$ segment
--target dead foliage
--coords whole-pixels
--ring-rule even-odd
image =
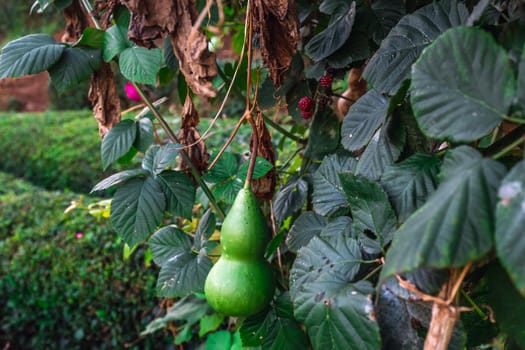
[[[107,132],[116,124],[120,122],[121,114],[121,109],[120,102],[113,73],[111,67],[108,63],[102,63],[98,71],[94,72],[91,79],[89,94],[88,96],[93,106],[93,114],[98,123],[100,137],[104,137]]]
[[[275,85],[280,86],[282,82],[282,76],[290,64],[300,38],[299,31],[299,25],[295,0],[254,0],[252,7],[251,17],[254,32],[259,34],[260,38],[260,49],[263,60],[266,66],[269,70],[270,76]]]
[[[62,42],[76,42],[81,36],[85,28],[91,25],[90,24],[78,0],[74,0],[71,5],[64,9],[63,13],[66,23],[65,27],[64,32],[61,39]]]
[[[257,156],[263,157],[275,166],[275,154],[271,140],[271,136],[265,124],[262,112],[258,111],[257,115],[255,119],[256,132],[258,139]],[[258,179],[252,181],[252,189],[256,197],[266,200],[271,200],[274,193],[276,182],[276,172],[274,167],[266,175]],[[255,134],[252,134],[252,138],[250,148],[253,148]]]

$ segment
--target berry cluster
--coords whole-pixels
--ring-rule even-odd
[[[330,90],[332,85],[333,79],[333,77],[332,76],[327,74],[327,75],[322,76],[319,81],[321,87]]]
[[[300,99],[298,106],[301,111],[301,117],[304,119],[309,119],[313,116],[314,102],[310,97],[306,96],[305,96]]]

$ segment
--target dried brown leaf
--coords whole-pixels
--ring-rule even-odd
[[[116,124],[120,122],[121,114],[121,109],[120,102],[113,73],[111,67],[108,63],[104,63],[100,66],[99,70],[94,72],[91,79],[89,94],[89,98],[93,106],[93,114],[98,123],[100,136],[104,137],[107,132]]]
[[[66,23],[64,33],[61,38],[61,42],[74,42],[78,40],[81,36],[85,28],[89,27],[89,22],[83,10],[81,5],[78,0],[74,0],[71,5],[64,9],[63,13]]]
[[[254,0],[251,15],[254,32],[260,35],[261,40],[260,48],[262,57],[265,64],[269,70],[270,76],[275,85],[281,85],[283,74],[289,66],[296,51],[297,44],[300,40],[299,29],[299,25],[295,0]]]
[[[119,4],[119,0],[96,0],[94,4],[93,16],[98,20],[103,30],[105,30],[111,26],[112,17],[115,7]]]
[[[193,30],[193,24],[199,16],[195,0],[180,0],[176,2],[176,17],[178,21],[175,29],[170,38],[176,56],[179,62],[181,72],[184,74],[187,84],[195,94],[207,97],[215,97],[216,93],[212,85],[211,80],[217,75],[217,70],[215,54],[208,50],[208,42],[206,37],[200,29]]]
[[[184,145],[193,145],[186,150],[191,161],[201,174],[207,169],[207,167],[210,157],[203,140],[200,140],[197,144],[193,144],[200,139],[200,135],[196,127],[200,121],[198,113],[195,108],[192,100],[189,94],[187,94],[181,117],[181,129],[178,136],[180,143]],[[180,169],[189,170],[189,165],[181,160],[180,165]]]
[[[275,154],[272,142],[271,141],[271,136],[265,124],[262,112],[258,111],[255,123],[257,132],[258,142],[257,156],[263,157],[275,166]],[[273,198],[276,182],[276,172],[274,167],[264,176],[258,179],[252,181],[252,189],[256,197],[266,200],[269,200]],[[250,147],[253,148],[254,138],[253,134]]]
[[[176,11],[177,1],[169,0],[121,0],[121,3],[127,7],[131,13],[130,24],[128,32],[129,39],[138,45],[148,47],[154,47],[154,40],[165,37],[170,33],[174,31],[177,22]]]

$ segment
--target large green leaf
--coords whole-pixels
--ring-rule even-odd
[[[508,276],[502,268],[498,266],[490,266],[487,274],[489,287],[489,302],[494,312],[494,316],[501,330],[512,337],[522,348],[525,348],[525,319],[523,316],[525,313],[525,298],[515,288]]]
[[[155,263],[160,266],[176,256],[190,252],[192,248],[192,241],[189,235],[173,225],[163,227],[153,234],[148,241],[149,246]]]
[[[154,135],[153,124],[152,122],[148,117],[141,118],[136,124],[137,126],[137,133],[135,141],[133,145],[136,149],[144,153],[146,153],[147,150],[152,143],[154,139]]]
[[[479,29],[470,27],[460,27],[448,30],[426,49],[415,64],[412,71],[411,102],[417,120],[422,131],[431,137],[456,141],[474,141],[489,133],[503,120],[512,102],[515,92],[515,84],[513,72],[504,49],[499,47],[491,35]]]
[[[209,239],[215,231],[216,227],[216,218],[210,208],[200,217],[199,223],[197,229],[195,233],[194,242],[194,247],[196,251],[200,251],[203,247],[208,251],[214,248],[218,243],[215,241],[210,242]]]
[[[260,346],[264,349],[269,350],[294,349],[308,349],[308,339],[298,323],[293,319],[293,306],[288,293],[283,293],[277,299],[270,309],[249,317],[243,321],[240,332],[244,347],[251,347]]]
[[[103,45],[103,39],[105,31],[96,28],[88,27],[83,32],[81,36],[76,43],[74,43],[73,47],[86,47],[98,49],[102,49]]]
[[[138,83],[148,84],[155,86],[157,79],[157,74],[161,67],[163,58],[161,50],[157,48],[149,49],[142,47],[135,46],[128,48],[121,52],[119,61],[119,65],[122,75],[129,80]]]
[[[66,48],[57,62],[48,69],[51,79],[51,81],[60,95],[67,90],[77,85],[81,82],[89,78],[93,72],[98,69],[102,61],[101,57],[101,53],[99,49],[87,48]]]
[[[149,175],[149,172],[143,169],[133,169],[131,170],[125,170],[121,172],[112,175],[96,184],[91,191],[91,193],[105,190],[124,182],[130,179],[137,177],[141,177]]]
[[[273,164],[263,157],[257,156],[255,163],[252,179],[255,180],[260,178],[264,176],[274,167]],[[248,170],[250,161],[249,160],[244,162],[240,165],[238,170],[237,175],[240,179],[245,180],[247,175]]]
[[[155,229],[161,222],[165,208],[165,198],[159,183],[152,176],[145,179],[133,178],[122,185],[116,192],[112,200],[110,218],[112,223],[116,230],[122,237],[125,243],[132,247],[145,240]]]
[[[184,174],[180,172],[171,170],[165,170],[157,178],[162,185],[162,187],[166,196],[167,204],[167,210],[173,214],[187,219],[191,219],[193,206],[195,201],[196,190],[192,181]]]
[[[403,81],[410,78],[411,67],[426,46],[434,40],[442,33],[448,29],[465,23],[468,17],[468,11],[464,4],[453,0],[445,0],[438,2],[434,2],[419,9],[412,14],[404,16],[390,32],[382,42],[380,47],[368,64],[363,74],[365,79],[376,89],[383,93],[392,95],[396,93]]]
[[[296,219],[289,232],[286,238],[286,243],[291,250],[296,251],[307,244],[313,237],[319,235],[324,227],[327,225],[328,221],[325,217],[317,214],[314,212],[308,211],[303,213]]]
[[[509,173],[503,180],[498,192],[499,200],[496,210],[496,229],[495,234],[496,250],[498,257],[520,292],[525,296],[525,237],[524,233],[525,223],[525,161],[521,161],[513,167]]]
[[[101,145],[101,157],[103,165],[103,169],[105,170],[114,162],[126,154],[131,148],[136,139],[137,129],[134,121],[130,119],[126,119],[121,121],[108,132],[103,139]]]
[[[314,189],[312,202],[315,212],[321,215],[328,216],[348,213],[349,205],[346,196],[342,188],[338,174],[346,172],[354,172],[358,161],[351,157],[333,154],[325,157],[319,167],[314,174],[313,179],[313,185]]]
[[[145,155],[142,163],[142,167],[150,172],[155,175],[159,174],[166,170],[170,165],[174,164],[176,157],[178,154],[180,145],[171,143],[160,146],[156,145],[150,148]]]
[[[275,219],[278,223],[282,222],[285,218],[299,210],[305,202],[308,194],[308,183],[301,177],[291,177],[285,185],[280,188],[276,193],[273,200]]]
[[[345,149],[352,151],[356,151],[367,145],[375,133],[383,123],[387,115],[389,104],[389,99],[379,93],[373,88],[360,98],[350,108],[342,123],[341,130],[341,143]]]
[[[10,77],[19,77],[42,72],[48,69],[59,60],[66,46],[59,43],[51,36],[43,34],[31,34],[10,42],[2,48],[0,56],[0,79]]]
[[[314,236],[310,241],[297,252],[297,256],[290,273],[291,277],[290,292],[294,301],[304,289],[306,284],[314,282],[321,278],[325,274],[335,275],[349,282],[354,280],[359,271],[362,258],[360,246],[355,239],[346,237],[343,233],[336,236],[324,237]]]
[[[329,26],[324,30],[313,37],[305,47],[306,53],[315,61],[319,61],[327,57],[341,47],[345,42],[351,33],[355,18],[356,12],[356,5],[354,0],[349,7],[345,6],[341,8],[344,11],[336,11],[332,16]]]
[[[438,158],[432,155],[422,154],[415,154],[401,162],[387,167],[381,179],[381,182],[395,209],[400,222],[404,222],[415,210],[424,204],[429,194],[433,192],[437,186],[437,174],[439,170],[440,162]]]
[[[351,283],[359,269],[361,254],[358,243],[353,239],[341,236],[323,239],[315,236],[307,246],[300,249],[291,271],[291,279],[290,292],[294,306],[294,311],[297,321],[304,323],[314,349],[377,349],[381,347],[380,342],[379,329],[374,316],[372,296],[374,287],[368,282],[360,281],[355,284]]]
[[[310,133],[307,146],[305,150],[305,156],[314,159],[321,159],[326,155],[332,153],[337,147],[340,141],[340,125],[339,121],[331,109],[322,112],[318,111],[310,127]]]
[[[125,11],[121,11],[117,16],[115,25],[106,30],[103,37],[103,59],[107,62],[111,61],[114,57],[133,45],[132,41],[129,41],[127,35],[130,19],[129,12]]]
[[[363,177],[350,174],[340,174],[342,187],[346,194],[349,202],[353,219],[353,227],[358,235],[367,237],[368,231],[376,235],[381,248],[390,242],[392,238],[392,234],[396,229],[397,225],[397,221],[393,210],[386,194],[379,183],[370,181]]]
[[[356,173],[364,176],[371,180],[378,180],[382,175],[386,167],[394,163],[399,157],[404,146],[406,136],[405,129],[397,123],[397,119],[391,118],[375,133],[367,147],[359,159],[356,169]]]
[[[214,183],[218,183],[222,181],[230,179],[235,176],[237,171],[238,165],[238,161],[235,155],[228,152],[224,152],[215,165],[209,172],[205,174],[204,179],[209,182]]]
[[[204,284],[209,271],[213,265],[210,259],[200,251],[197,255],[189,251],[184,253],[173,256],[162,265],[157,282],[157,292],[159,296],[172,298],[184,296],[193,292],[203,293],[204,289]]]
[[[518,99],[518,103],[521,104],[522,107],[525,111],[525,44],[522,51],[522,53],[519,66],[518,78],[517,91],[516,95]]]
[[[400,0],[379,0],[372,2],[371,7],[373,11],[377,18],[380,25],[374,32],[373,38],[375,42],[380,43],[405,14],[406,11],[404,1]]]
[[[424,267],[433,268],[460,267],[473,260],[481,258],[493,248],[494,210],[496,204],[497,190],[506,170],[502,164],[490,159],[485,159],[475,150],[467,146],[461,146],[447,153],[442,172],[443,179],[440,185],[423,206],[419,209],[395,232],[393,242],[386,256],[386,263],[382,271],[382,278],[398,273]]]

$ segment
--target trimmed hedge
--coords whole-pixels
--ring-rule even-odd
[[[96,122],[89,111],[52,112],[33,114],[0,114],[0,170],[22,177],[48,189],[69,189],[75,192],[88,193],[94,185],[110,173],[103,173],[100,158],[100,140]]]
[[[45,191],[0,172],[0,240],[0,348],[25,349],[107,349],[124,348],[126,344],[139,340],[136,345],[141,348],[157,349],[169,346],[170,340],[162,333],[152,335],[140,341],[139,334],[158,312],[158,300],[155,295],[156,271],[145,258],[145,249],[138,249],[127,262],[122,259],[122,244],[106,222],[99,222],[84,210],[77,209],[67,214],[63,213],[71,201],[80,199],[76,194]],[[84,202],[92,202],[96,199],[84,198]]]

